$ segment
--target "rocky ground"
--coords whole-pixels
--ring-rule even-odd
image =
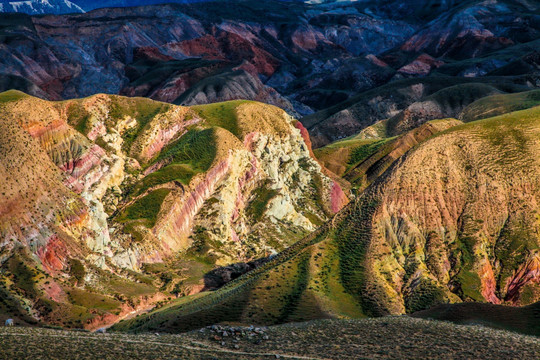
[[[214,326],[179,335],[146,334],[132,335],[113,333],[102,334],[61,330],[17,327],[0,329],[0,359],[22,359],[30,356],[34,359],[69,359],[76,353],[78,359],[168,359],[173,358],[192,359],[399,359],[437,358],[454,359],[536,359],[540,353],[540,339],[476,326],[461,326],[443,322],[431,321],[402,317],[386,317],[375,319],[351,320],[321,320],[304,323],[294,323],[266,328],[225,326]]]

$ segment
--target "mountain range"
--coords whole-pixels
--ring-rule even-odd
[[[0,0],[0,12],[13,13],[42,14],[48,14],[52,13],[56,14],[73,13],[83,13],[84,11],[81,7],[73,2],[66,0],[36,0],[22,1]]]
[[[0,12],[13,13],[24,13],[32,15],[47,14],[65,14],[82,13],[100,8],[115,7],[127,7],[151,5],[166,3],[186,3],[205,2],[211,0],[172,0],[168,1],[158,0],[115,0],[93,1],[77,0],[73,1],[63,0],[28,0],[24,1],[4,0],[0,0]]]
[[[523,91],[535,87],[538,82],[538,47],[539,27],[537,2],[505,1],[490,2],[443,3],[442,12],[420,11],[417,3],[402,4],[365,2],[336,4],[329,7],[301,3],[229,1],[225,8],[218,2],[120,9],[103,9],[80,15],[35,17],[7,15],[0,17],[2,32],[0,90],[17,89],[45,99],[56,100],[84,97],[100,92],[152,98],[156,100],[188,105],[236,99],[249,99],[277,105],[300,119],[309,130],[315,148],[354,134],[379,120],[394,116],[407,107],[412,117],[426,113],[432,119],[442,116],[454,116],[452,112],[432,109],[428,98],[440,90],[464,83],[505,83],[504,91]]]
[[[130,7],[152,5],[167,3],[177,3],[181,4],[200,3],[217,0],[170,0],[166,1],[160,0],[104,0],[98,1],[76,0],[72,1],[64,0],[27,0],[23,1],[11,0],[0,0],[0,12],[17,13],[24,13],[32,15],[45,14],[65,14],[82,13],[100,8],[121,7]],[[304,0],[276,0],[287,2],[304,2]],[[309,3],[321,3],[334,2],[334,0],[328,1],[312,1]]]
[[[225,343],[229,334],[255,330],[224,330],[214,324],[272,326],[278,332],[299,321],[324,333],[321,323],[354,328],[364,324],[385,330],[385,320],[334,320],[382,317],[395,325],[430,332],[423,321],[400,315],[481,325],[540,336],[540,208],[540,2],[527,0],[453,1],[189,1],[167,4],[121,2],[2,2],[3,10],[41,14],[0,13],[0,298],[0,320],[14,318],[17,324],[94,330],[110,326],[113,332],[179,333],[207,327],[213,342]]]

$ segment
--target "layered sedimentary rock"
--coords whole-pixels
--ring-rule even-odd
[[[278,108],[253,102],[224,103],[195,108],[180,107],[148,100],[99,95],[80,100],[53,103],[12,91],[0,95],[2,112],[3,175],[5,179],[2,191],[1,265],[12,284],[9,289],[40,319],[55,322],[36,304],[40,301],[52,301],[54,305],[71,309],[76,304],[72,291],[88,291],[88,285],[101,296],[118,296],[120,305],[126,290],[110,290],[108,277],[119,277],[113,282],[139,283],[136,273],[144,270],[146,264],[165,263],[171,266],[169,271],[184,271],[170,264],[168,259],[199,259],[221,265],[263,257],[281,250],[317,227],[343,206],[346,200],[340,187],[324,174],[322,169],[310,153],[295,120]],[[24,253],[26,267],[43,269],[43,277],[28,279],[30,288],[22,291],[11,261]],[[139,307],[167,294],[155,295],[156,288],[147,286],[144,290],[146,298],[132,298]],[[45,291],[45,282],[55,284],[62,296],[54,298]],[[193,273],[195,283],[184,286],[194,291],[204,272]],[[114,319],[99,310],[99,319]],[[162,281],[154,279],[148,285],[154,285]],[[93,319],[87,325],[100,322]]]
[[[538,161],[536,134],[538,130],[537,109],[530,112],[525,111],[466,125],[444,133],[422,144],[391,171],[385,179],[366,194],[363,206],[373,206],[370,230],[371,241],[367,250],[365,288],[387,300],[387,306],[377,307],[379,311],[398,312],[416,310],[433,301],[443,301],[470,300],[526,305],[538,300],[538,242],[534,217],[538,192],[538,179],[535,174]],[[387,271],[394,276],[390,277],[384,275]]]

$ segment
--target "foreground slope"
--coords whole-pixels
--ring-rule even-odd
[[[512,358],[536,358],[540,350],[540,341],[537,337],[519,335],[511,332],[493,330],[477,326],[461,326],[447,323],[403,317],[385,317],[374,319],[350,320],[323,320],[274,326],[260,330],[258,334],[246,327],[225,327],[225,331],[238,334],[236,340],[231,336],[222,337],[221,332],[208,329],[177,335],[157,334],[94,334],[44,329],[14,328],[3,328],[0,332],[1,358],[17,359],[31,356],[37,359],[53,357],[60,359],[76,357],[82,359],[106,358],[125,359],[168,359],[172,358],[193,359],[272,359],[356,359],[360,358],[381,359],[450,358],[485,359]]]
[[[540,301],[538,220],[539,172],[538,140],[540,133],[540,106],[496,117],[452,127],[431,137],[417,145],[367,188],[361,196],[343,210],[331,221],[260,268],[211,294],[169,305],[150,314],[117,325],[117,329],[179,331],[214,322],[229,321],[269,324],[325,317],[397,314],[425,309],[437,304],[470,301],[525,305]]]
[[[0,138],[2,187],[0,195],[0,250],[2,317],[17,316],[23,321],[40,321],[68,326],[95,327],[160,300],[200,291],[206,286],[202,275],[218,266],[266,257],[283,249],[315,229],[346,203],[347,199],[339,184],[329,178],[311,155],[303,136],[301,125],[280,109],[260,103],[241,101],[186,108],[145,99],[103,95],[61,102],[48,102],[14,91],[0,94]]]
[[[468,303],[440,305],[430,309],[417,312],[413,314],[414,317],[441,320],[442,321],[451,321],[458,324],[477,324],[531,335],[540,336],[540,302],[524,307],[513,307],[482,303]]]

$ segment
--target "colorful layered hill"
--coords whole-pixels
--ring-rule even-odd
[[[119,330],[144,331],[148,330],[181,331],[216,322],[235,322],[268,324],[328,317],[356,317],[411,313],[443,303],[477,302],[523,306],[540,301],[540,243],[538,237],[539,158],[540,106],[464,124],[456,120],[446,120],[429,123],[391,142],[393,150],[380,157],[387,166],[356,199],[322,227],[283,252],[261,267],[228,284],[220,290],[175,302],[151,313],[116,325]],[[404,156],[393,156],[400,148]]]
[[[1,157],[2,185],[0,201],[0,258],[3,315],[19,314],[21,319],[71,326],[95,327],[167,297],[196,293],[204,287],[203,275],[217,266],[263,258],[282,250],[317,228],[345,205],[348,200],[338,183],[331,179],[311,155],[300,124],[278,108],[250,101],[238,101],[187,108],[143,99],[104,95],[60,102],[49,102],[14,91],[0,94]]]

